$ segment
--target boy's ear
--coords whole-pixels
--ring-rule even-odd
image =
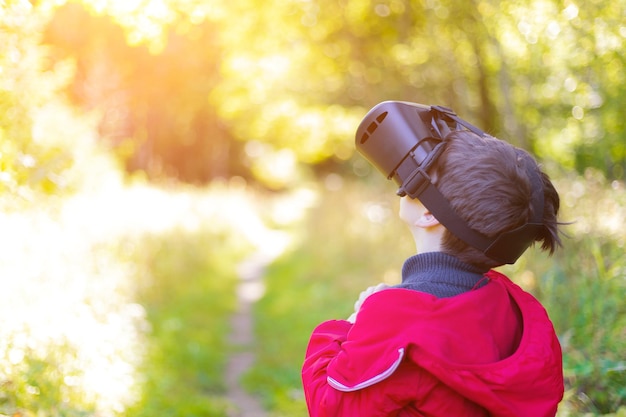
[[[440,224],[440,222],[436,219],[434,215],[428,211],[427,211],[422,215],[421,215],[419,219],[415,222],[415,226],[423,228],[428,228],[436,226]]]

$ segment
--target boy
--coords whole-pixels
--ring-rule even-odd
[[[372,109],[357,131],[356,148],[381,171],[400,185],[400,218],[406,223],[415,239],[417,254],[406,260],[402,270],[402,284],[391,287],[382,284],[365,290],[355,305],[355,313],[349,319],[323,322],[313,331],[307,350],[302,372],[304,390],[310,416],[417,416],[554,417],[563,393],[562,360],[560,346],[549,318],[537,300],[492,268],[507,263],[512,263],[536,240],[551,253],[560,245],[557,218],[559,197],[550,181],[529,154],[488,135],[461,119],[449,109],[402,102],[384,102]]]

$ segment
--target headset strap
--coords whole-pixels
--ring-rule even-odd
[[[414,170],[398,191],[398,195],[406,195],[412,198],[418,198],[433,214],[437,220],[456,236],[469,245],[479,250],[492,259],[508,264],[513,264],[536,239],[543,230],[543,210],[544,206],[543,183],[534,163],[528,156],[520,152],[519,157],[523,160],[530,182],[532,192],[531,197],[532,217],[529,222],[515,229],[502,233],[495,237],[491,238],[469,227],[466,221],[461,218],[453,209],[448,201],[431,181],[426,171],[420,167]]]
[[[438,221],[442,224],[456,236],[468,244],[483,252],[488,249],[492,243],[492,239],[470,228],[467,224],[452,208],[449,202],[431,181],[427,173],[420,169],[415,172],[413,176],[407,180],[406,186],[401,187],[401,192],[412,198],[418,198],[422,204],[430,210]]]
[[[480,136],[485,136],[485,133],[480,129],[461,118],[451,109],[440,105],[431,106],[431,109],[441,113],[459,124],[465,127],[474,133]]]

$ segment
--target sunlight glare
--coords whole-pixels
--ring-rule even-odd
[[[576,19],[574,18],[578,17],[579,11],[578,7],[573,3],[570,3],[563,11],[563,15],[564,15],[566,19],[571,20]]]
[[[164,32],[163,28],[175,18],[174,12],[164,0],[81,0],[97,14],[109,14],[127,30],[127,40],[130,45],[136,45],[142,42],[147,42],[151,52],[156,53],[160,52],[164,46],[165,41],[163,38]]]
[[[279,80],[285,76],[291,68],[291,61],[288,56],[279,54],[273,54],[268,56],[258,57],[258,58],[246,55],[237,55],[230,59],[228,66],[231,71],[239,74],[246,79],[259,79],[265,81]]]
[[[276,200],[271,212],[272,220],[276,223],[285,226],[301,220],[305,215],[307,210],[313,206],[317,202],[319,197],[318,193],[311,189],[307,188],[298,188],[295,191]]]
[[[274,55],[267,56],[260,59],[258,63],[264,74],[270,79],[278,79],[286,75],[289,70],[291,66],[291,61],[287,56],[278,54],[272,54]]]

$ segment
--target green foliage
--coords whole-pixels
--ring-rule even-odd
[[[101,112],[100,133],[112,142],[131,170],[144,170],[151,176],[166,175],[197,182],[225,176],[250,175],[273,187],[290,186],[297,177],[298,167],[351,158],[354,127],[367,109],[378,102],[393,99],[447,105],[488,132],[581,173],[589,166],[602,170],[608,178],[624,180],[626,159],[623,143],[624,61],[623,1],[558,4],[549,0],[458,3],[450,0],[420,2],[397,0],[376,3],[369,0],[331,1],[281,1],[237,0],[218,5],[196,1],[166,0],[160,9],[88,0],[74,0],[57,9],[45,35],[54,60],[73,58],[79,69],[73,78],[70,91],[76,105]]]
[[[0,82],[0,193],[6,193],[22,200],[32,201],[36,194],[51,194],[70,189],[74,189],[81,183],[81,177],[85,172],[77,174],[75,168],[80,165],[76,160],[85,156],[84,150],[92,145],[94,125],[89,118],[75,113],[59,96],[59,92],[68,82],[72,75],[72,66],[67,61],[51,65],[45,48],[41,44],[41,32],[47,21],[47,15],[34,9],[28,1],[8,1],[0,5],[0,42],[3,46],[0,52],[0,67],[2,76]],[[91,156],[92,163],[97,159]]]
[[[41,411],[45,411],[48,416],[81,417],[93,415],[95,408],[93,401],[86,397],[80,388],[68,383],[72,377],[81,373],[72,363],[76,358],[76,351],[70,346],[62,345],[48,347],[43,354],[30,348],[23,351],[24,359],[10,374],[0,378],[0,413],[10,415],[18,415],[26,417],[34,417],[39,416]]]
[[[568,406],[579,412],[588,412],[604,414],[626,406],[626,362],[622,353],[626,350],[626,307],[622,298],[626,291],[626,262],[623,256],[626,235],[620,225],[626,213],[626,191],[617,181],[611,186],[590,171],[585,178],[571,178],[567,181],[559,181],[558,185],[564,205],[563,219],[576,221],[565,230],[571,237],[564,240],[564,249],[556,254],[554,259],[538,256],[528,260],[528,264],[538,278],[532,289],[545,305],[559,333],[564,353],[564,371],[567,384],[571,391]]]

